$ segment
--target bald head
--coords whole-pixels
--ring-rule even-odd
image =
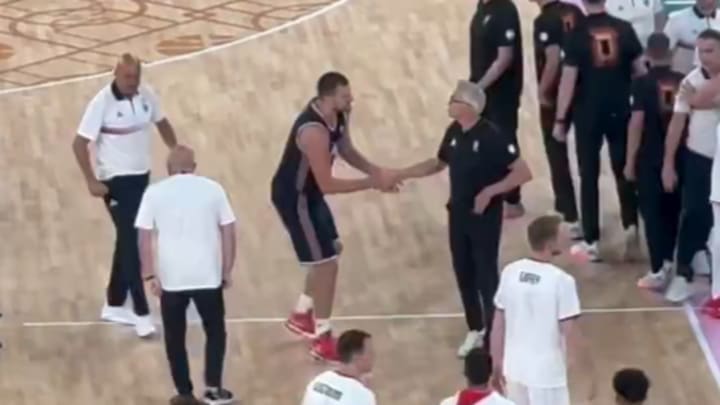
[[[172,149],[168,157],[167,164],[168,171],[170,175],[181,173],[191,173],[195,170],[196,164],[193,150],[186,146],[178,145]]]
[[[122,94],[129,97],[136,94],[140,83],[141,63],[139,59],[133,55],[128,53],[125,53],[119,58],[114,71],[116,86]]]

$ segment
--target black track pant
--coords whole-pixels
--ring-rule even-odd
[[[495,97],[493,98],[501,101],[492,102],[489,95],[488,100],[483,116],[496,125],[509,136],[510,136],[518,151],[520,150],[519,144],[517,140],[518,118],[519,101],[514,103],[507,103],[508,96]],[[510,204],[519,204],[521,201],[521,192],[519,187],[507,193],[505,197],[505,201]]]
[[[690,281],[693,279],[693,270],[690,265],[694,256],[697,252],[706,248],[710,231],[713,225],[713,217],[711,205],[709,201],[712,165],[712,159],[686,149],[684,156],[683,168],[681,176],[683,180],[681,192],[682,208],[678,241],[677,264],[677,273]]]
[[[222,288],[213,289],[163,292],[161,296],[161,305],[166,353],[170,366],[173,380],[179,395],[191,395],[193,391],[186,347],[186,311],[192,299],[202,320],[202,324],[206,335],[205,356],[205,381],[206,387],[221,387],[223,366],[226,347],[226,338],[224,301]]]
[[[147,315],[149,311],[148,305],[141,276],[137,231],[134,225],[135,220],[143,194],[148,185],[149,179],[149,174],[138,175],[116,176],[104,182],[109,191],[104,200],[107,209],[110,214],[116,230],[116,238],[110,279],[107,288],[107,303],[111,306],[123,306],[129,291],[133,301],[135,314],[143,316]]]
[[[624,228],[637,224],[638,215],[637,210],[637,197],[634,185],[626,180],[623,173],[626,155],[627,126],[629,114],[617,114],[575,114],[576,145],[581,183],[581,217],[585,241],[589,243],[595,243],[600,237],[599,218],[600,214],[598,181],[600,173],[600,152],[605,138],[607,140],[612,170],[616,181],[617,192],[620,202],[622,224]]]
[[[453,266],[469,330],[481,331],[485,329],[485,343],[488,344],[494,312],[494,296],[498,287],[499,279],[498,259],[503,217],[503,201],[497,200],[492,202],[482,215],[475,215],[464,212],[453,212],[452,207],[449,214],[449,239]]]
[[[659,165],[645,164],[640,160],[637,170],[637,182],[639,209],[644,221],[647,246],[650,257],[651,268],[652,272],[658,272],[665,261],[672,262],[673,260],[678,231],[680,210],[680,192],[666,193],[663,187],[661,176],[662,169]]]
[[[540,112],[542,133],[545,150],[549,165],[551,177],[551,182],[555,198],[554,203],[554,207],[555,211],[561,214],[566,222],[578,222],[578,214],[575,193],[570,167],[568,155],[567,143],[557,141],[552,135],[556,114],[555,108],[541,107]]]

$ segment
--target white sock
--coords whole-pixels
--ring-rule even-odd
[[[309,311],[309,310],[313,308],[313,298],[304,294],[301,294],[297,302],[295,310],[296,312],[305,313]]]
[[[315,334],[318,336],[330,331],[331,329],[330,320],[328,319],[316,319],[315,328]]]

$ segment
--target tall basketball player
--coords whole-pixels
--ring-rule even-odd
[[[623,172],[626,155],[627,126],[631,111],[629,103],[633,73],[640,74],[645,72],[642,46],[632,26],[627,22],[611,16],[605,10],[605,0],[584,0],[588,14],[584,23],[576,27],[569,35],[564,48],[565,56],[558,97],[554,135],[560,139],[564,139],[567,128],[566,116],[572,103],[573,109],[572,118],[575,126],[576,144],[581,185],[581,217],[584,241],[574,246],[578,251],[582,251],[593,261],[600,261],[597,243],[600,238],[599,197],[600,153],[604,140],[607,140],[612,170],[616,181],[617,191],[620,202],[622,224],[625,229],[629,252],[636,253],[639,246],[637,200],[633,185],[624,178]]]
[[[560,77],[562,58],[561,49],[570,31],[584,19],[584,14],[577,6],[556,0],[534,0],[541,8],[540,14],[534,19],[534,46],[538,85],[538,99],[540,103],[540,121],[544,144],[550,170],[552,187],[555,199],[554,210],[561,214],[566,222],[570,224],[570,229],[575,239],[581,239],[582,230],[578,222],[578,215],[574,187],[570,169],[567,146],[567,142],[561,142],[553,137],[553,130],[556,113],[556,101]]]
[[[506,378],[508,398],[519,405],[570,405],[567,381],[568,360],[581,360],[584,373],[589,374],[588,400],[592,400],[595,394],[593,366],[588,349],[581,346],[583,341],[577,319],[582,314],[574,278],[552,263],[554,257],[562,253],[569,243],[569,236],[559,217],[544,216],[534,220],[528,227],[527,234],[532,253],[530,257],[508,264],[502,272],[500,283],[495,299],[496,312],[491,340],[492,355],[496,369],[495,376],[503,386]]]
[[[308,268],[304,289],[294,310],[285,324],[288,329],[297,334],[312,339],[311,355],[318,359],[333,361],[337,360],[335,339],[332,335],[329,319],[331,314],[338,269],[338,258],[342,250],[331,211],[324,198],[326,194],[350,193],[374,188],[389,192],[395,188],[395,181],[391,171],[383,169],[368,161],[352,144],[348,130],[350,110],[353,99],[348,79],[340,73],[330,72],[321,76],[317,84],[317,96],[311,100],[295,121],[276,172],[272,181],[272,200],[290,237],[300,264]],[[332,176],[332,166],[336,152],[353,167],[366,174],[367,178],[353,179],[343,179]]]

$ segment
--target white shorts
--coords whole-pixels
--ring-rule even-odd
[[[510,381],[507,381],[507,397],[517,405],[570,405],[569,391],[567,387],[545,388],[534,388]]]

